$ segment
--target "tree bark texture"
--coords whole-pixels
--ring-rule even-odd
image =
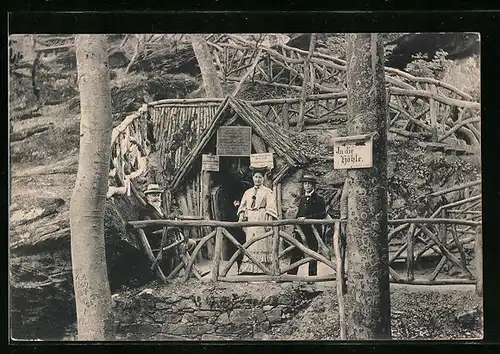
[[[70,205],[71,251],[77,318],[78,340],[113,340],[114,331],[113,327],[112,304],[105,253],[104,228],[104,218],[106,194],[108,187],[109,162],[111,153],[110,145],[112,128],[112,121],[108,54],[105,35],[77,35],[75,40],[81,111],[80,134],[80,148],[77,178]]]
[[[385,86],[383,55],[383,47],[376,34],[347,34],[347,79],[348,101],[348,135],[356,135],[373,133],[373,167],[365,169],[352,169],[348,171],[348,180],[350,187],[348,199],[347,248],[348,276],[348,285],[346,298],[347,332],[348,339],[387,339],[391,337],[390,318],[390,299],[388,249],[387,208],[387,145],[387,96]]]
[[[193,49],[199,65],[202,75],[206,96],[209,98],[222,98],[224,95],[221,83],[219,78],[207,43],[203,36],[198,34],[191,34],[190,37]]]

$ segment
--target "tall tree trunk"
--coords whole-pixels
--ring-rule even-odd
[[[77,315],[78,340],[112,340],[114,334],[111,297],[105,253],[104,228],[104,218],[106,194],[108,187],[109,162],[111,153],[110,145],[112,128],[111,104],[108,54],[105,35],[77,35],[75,39],[81,110],[79,163],[76,183],[71,200],[70,209],[71,244],[72,264]]]
[[[219,77],[218,76],[207,42],[202,35],[195,34],[191,34],[190,37],[193,49],[199,65],[202,74],[206,97],[211,98],[222,98],[224,94]]]
[[[390,294],[388,254],[387,203],[387,131],[387,102],[384,73],[383,48],[377,34],[347,34],[347,39],[348,134],[353,135],[375,133],[373,140],[373,167],[366,169],[353,169],[348,171],[348,179],[350,186],[348,198],[347,247],[348,285],[346,298],[347,332],[348,339],[387,339],[391,338],[390,317]]]

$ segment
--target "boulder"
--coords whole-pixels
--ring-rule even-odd
[[[20,221],[26,232],[25,237],[11,244],[10,260],[11,282],[12,337],[22,339],[42,338],[47,339],[59,339],[64,336],[65,328],[76,321],[71,260],[70,235],[67,210],[58,210],[65,204],[57,198],[51,201],[46,200],[33,210],[41,210],[24,222]],[[120,196],[106,203],[105,222],[105,238],[108,273],[111,291],[115,292],[120,289],[140,286],[155,279],[155,275],[149,268],[149,262],[137,242],[134,230],[127,227],[124,220],[132,220],[137,219],[138,206],[129,198]],[[47,234],[45,225],[52,225],[54,232]],[[53,221],[60,220],[59,224]]]

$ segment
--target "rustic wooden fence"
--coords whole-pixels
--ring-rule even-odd
[[[316,52],[309,59],[307,51],[279,44],[272,48],[259,46],[236,35],[228,34],[215,37],[209,42],[215,61],[221,69],[221,78],[226,81],[242,82],[246,80],[256,83],[300,91],[307,69],[312,93],[320,94],[333,93],[331,105],[327,101],[322,107],[317,101],[311,100],[304,107],[306,120],[309,116],[309,123],[316,124],[330,120],[342,119],[346,112],[339,109],[346,104],[346,62],[336,57]],[[407,137],[414,137],[429,140],[437,144],[441,143],[458,132],[467,139],[468,145],[478,148],[481,142],[480,125],[480,103],[468,94],[447,83],[431,78],[414,76],[406,72],[392,68],[386,68],[386,78],[389,96],[390,120],[390,132]],[[262,108],[266,116],[273,120],[280,116],[284,117],[298,115],[298,101],[279,107],[272,104]],[[294,118],[289,118],[289,122],[295,123]],[[285,117],[284,125],[288,124]]]
[[[212,228],[208,234],[196,240],[197,244],[192,253],[186,252],[184,259],[168,276],[160,275],[161,280],[174,279],[184,267],[184,282],[193,276],[201,280],[206,280],[194,266],[201,248],[211,239],[215,239],[215,251],[212,263],[210,280],[215,281],[240,282],[257,281],[310,281],[314,282],[344,279],[344,269],[345,261],[342,257],[339,229],[340,220],[309,220],[299,221],[294,219],[259,222],[230,222],[206,220],[159,220],[133,221],[129,223],[138,230],[150,261],[156,266],[157,272],[161,272],[142,228],[148,226],[154,225],[172,229],[197,228],[201,231]],[[482,287],[481,257],[481,222],[468,219],[438,218],[390,219],[389,224],[391,229],[388,235],[389,242],[402,232],[406,240],[405,244],[396,252],[390,255],[389,268],[391,282],[420,285],[465,284],[478,284]],[[302,234],[303,243],[298,241],[291,235],[282,229],[286,226],[293,226],[302,224],[312,225],[319,247],[318,253],[308,247]],[[272,266],[269,268],[256,260],[247,251],[254,242],[268,237],[272,238]],[[332,270],[331,274],[316,276],[306,276],[288,275],[287,270],[308,263],[313,260],[323,263]],[[241,252],[262,270],[263,275],[227,275]],[[241,245],[227,229],[231,227],[264,226],[269,230]],[[466,257],[462,247],[463,240],[457,236],[465,231],[455,229],[459,225],[469,227],[475,234],[475,248],[474,257]],[[415,270],[419,261],[426,257],[429,250],[442,257],[430,276],[428,268],[424,275],[416,276]],[[296,246],[306,255],[303,259],[291,265],[284,265],[280,260]],[[221,262],[223,241],[224,237],[236,246],[237,250],[227,262]],[[437,277],[447,261],[461,272],[458,277]],[[332,246],[327,246],[320,234],[318,226],[334,228]],[[406,276],[397,272],[393,267],[394,262],[403,255],[406,251]],[[452,229],[452,237],[451,241],[444,238],[440,231]],[[289,245],[285,249],[279,248],[281,238]],[[471,270],[471,265],[476,270]],[[301,233],[300,228],[296,229]]]
[[[203,246],[207,244],[210,240],[215,239],[215,249],[211,271],[211,280],[216,281],[238,282],[253,281],[292,281],[296,280],[317,281],[330,281],[336,279],[337,265],[330,257],[328,248],[320,235],[319,226],[326,227],[334,227],[334,243],[338,238],[338,229],[339,220],[328,219],[330,220],[284,220],[253,222],[230,222],[210,220],[157,220],[133,221],[128,223],[136,228],[150,260],[155,266],[159,274],[160,270],[156,260],[142,228],[151,225],[160,226],[178,232],[186,228],[199,228],[199,234],[203,234],[203,230],[212,229],[208,234],[195,240],[197,244],[192,253],[186,252],[185,256],[187,261],[177,267],[168,275],[159,276],[163,279],[172,279],[177,276],[181,269],[185,268],[183,280],[187,281],[192,275],[201,280],[198,270],[193,267]],[[333,270],[333,274],[321,276],[308,276],[304,277],[286,274],[289,270],[307,263],[313,260],[323,263]],[[270,268],[255,259],[248,251],[252,244],[266,238],[272,238],[272,264]],[[284,226],[293,226],[301,224],[311,224],[320,248],[319,252],[309,249],[305,237],[300,228],[295,228],[301,236],[302,242],[297,241],[293,236],[284,230]],[[262,271],[263,275],[227,275],[238,257],[242,252]],[[229,228],[260,226],[270,229],[243,244],[239,243],[236,239],[228,230]],[[295,247],[299,248],[307,256],[293,264],[284,266],[281,260]],[[236,251],[227,262],[221,262],[222,256],[222,250],[224,238],[236,246]],[[280,249],[280,238],[290,244],[286,249]]]
[[[479,283],[479,287],[482,287],[482,234],[481,223],[482,219],[481,206],[481,180],[476,180],[458,185],[429,194],[428,199],[439,198],[452,194],[456,196],[454,201],[445,203],[430,211],[427,217],[420,219],[392,220],[390,224],[389,241],[391,245],[397,245],[398,249],[390,256],[390,265],[403,260],[406,264],[406,274],[402,275],[391,269],[391,274],[395,282],[407,282],[426,284],[464,283]],[[418,261],[426,258],[438,256],[439,260],[430,276],[419,279],[415,279],[415,266]],[[462,279],[444,279],[438,277],[447,262],[457,269]],[[469,248],[469,253],[474,253],[474,257],[468,255],[465,246],[474,243],[474,248]]]
[[[238,88],[246,81],[294,90],[299,97],[306,70],[312,94],[332,94],[332,96],[308,99],[304,105],[305,123],[311,125],[334,121],[345,122],[346,112],[342,109],[346,104],[346,61],[333,56],[315,51],[309,59],[307,51],[281,44],[271,47],[247,40],[235,34],[208,35],[207,40],[222,80],[238,82]],[[457,136],[466,141],[469,149],[463,148],[465,152],[478,150],[481,143],[481,133],[480,103],[468,94],[445,82],[431,78],[415,76],[400,70],[387,67],[386,72],[390,111],[389,128],[392,133],[411,138],[418,138],[429,142],[431,147],[442,148],[450,138]],[[269,120],[280,122],[285,127],[296,124],[300,109],[300,98],[282,102],[259,102],[255,104]],[[73,46],[74,36],[37,35],[32,37],[40,51],[68,49]],[[150,35],[145,40],[146,47],[164,43],[167,37],[174,42],[189,43],[189,37],[180,35],[175,40],[176,35]],[[181,121],[183,116],[195,115],[207,125],[206,112],[196,113],[196,107],[191,105],[192,113],[185,107],[161,124],[173,124],[176,117]],[[173,155],[182,153],[172,150]]]

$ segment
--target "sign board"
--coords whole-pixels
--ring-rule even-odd
[[[274,168],[273,153],[260,153],[258,154],[251,154],[250,157],[250,166],[256,167],[257,168],[266,167],[270,169]]]
[[[202,170],[207,171],[213,171],[218,172],[219,170],[219,157],[220,156],[216,155],[203,154],[202,157]]]
[[[333,139],[334,145],[334,169],[347,169],[370,168],[373,166],[373,134],[366,134],[364,135],[350,136]]]
[[[239,126],[223,126],[218,128],[217,133],[217,155],[222,156],[249,156],[251,153],[251,137],[252,131],[251,127]]]

